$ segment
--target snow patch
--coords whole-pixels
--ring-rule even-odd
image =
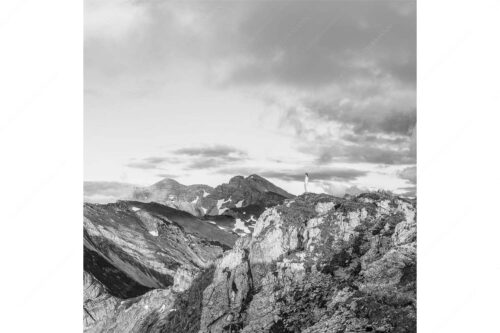
[[[205,191],[204,189],[203,192],[203,197],[205,197],[209,195],[210,193]]]
[[[199,198],[198,196],[192,201],[191,202],[191,203],[196,204],[198,202]]]
[[[227,210],[227,208],[220,209],[222,205],[231,201],[231,198],[227,199],[229,200],[222,199],[218,200],[217,203],[218,213],[219,215],[223,213],[223,212]]]
[[[149,233],[154,236],[157,237],[158,235],[158,231],[156,230],[150,230]]]
[[[237,229],[241,230],[246,234],[252,233],[251,232],[241,219],[237,218],[235,221],[235,225],[233,229],[232,230],[236,232],[236,228]]]
[[[241,208],[244,200],[239,201],[238,204],[237,202],[235,206],[238,208]]]
[[[131,209],[135,212],[140,210],[140,208],[136,207],[131,207]]]
[[[203,213],[203,215],[206,215],[207,209],[203,207],[200,207]]]

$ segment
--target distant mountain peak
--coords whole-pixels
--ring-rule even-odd
[[[185,211],[196,216],[215,215],[221,215],[225,213],[231,213],[231,210],[235,210],[242,209],[247,206],[252,206],[254,210],[259,207],[255,212],[264,208],[280,204],[286,199],[295,197],[258,174],[252,174],[246,177],[239,175],[232,177],[228,183],[221,184],[214,188],[210,186],[201,184],[189,185],[185,185],[172,178],[165,178],[157,182],[150,186],[142,187],[130,186],[126,188],[127,192],[123,195],[115,195],[115,200],[108,200],[105,202],[113,202],[119,199],[134,200],[145,202],[157,202],[173,208]],[[91,187],[86,185],[86,189]]]
[[[268,180],[263,177],[259,175],[255,174],[252,174],[250,175],[245,179],[255,179],[266,180],[266,181]]]
[[[239,175],[233,177],[229,180],[229,184],[230,183],[240,182],[246,179],[243,176]]]
[[[161,180],[150,186],[153,187],[160,187],[170,185],[182,185],[182,184],[175,180],[171,178],[165,178]]]

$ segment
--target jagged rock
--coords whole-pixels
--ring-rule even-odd
[[[345,199],[323,195],[307,194],[288,201],[283,205],[268,209],[257,222],[252,237],[238,240],[233,250],[228,252],[218,261],[213,281],[204,292],[200,332],[354,332],[361,331],[394,332],[415,332],[416,216],[414,202],[384,193],[373,193]]]
[[[123,284],[133,288],[165,288],[171,286],[182,289],[186,288],[195,275],[212,264],[215,259],[232,246],[238,236],[223,231],[206,221],[198,219],[187,213],[154,203],[128,202],[121,201],[117,203],[104,205],[84,204],[84,243],[86,250],[86,268],[105,283],[111,291],[123,288]],[[96,256],[104,263],[92,264],[92,260],[97,261]],[[137,286],[131,287],[127,279],[133,281]],[[106,275],[106,269],[114,273]],[[113,272],[113,268],[121,274]]]
[[[245,178],[242,176],[236,176],[230,179],[228,183],[217,186],[209,195],[202,199],[202,204],[207,210],[207,214],[212,215],[219,215],[233,208],[233,212],[238,212],[238,208],[250,206],[255,206],[265,208],[280,204],[286,199],[293,198],[294,196],[273,184],[264,178],[257,175],[251,175]]]
[[[180,256],[175,274],[167,273],[172,280],[167,288],[149,291],[139,296],[124,300],[112,295],[107,287],[94,283],[87,293],[85,321],[92,332],[180,332],[186,333],[253,332],[300,332],[315,333],[340,332],[416,332],[416,202],[381,192],[340,198],[322,194],[305,194],[268,209],[259,218],[251,236],[239,238],[230,251],[216,253],[222,257],[202,261],[202,254],[188,256],[207,265],[196,265],[195,274]],[[145,210],[150,215],[137,215],[144,238],[158,242],[165,235],[155,214],[143,207],[133,206]],[[101,212],[99,218],[108,221],[97,224],[105,228],[115,225],[116,231],[126,234],[133,228],[128,226],[126,231],[118,227],[116,216],[130,215],[131,204],[126,202],[126,207],[107,207],[113,210],[113,219]],[[160,242],[162,251],[174,253],[180,249],[188,250],[183,244],[169,244],[188,240],[179,236],[173,227],[169,231],[168,244]],[[108,238],[108,242],[130,247],[128,235],[117,239]],[[137,261],[152,260],[148,250]],[[148,233],[157,226],[158,237]],[[112,285],[127,283],[123,277]],[[145,272],[150,267],[144,264],[139,268]],[[197,242],[195,247],[202,251],[207,251]],[[110,280],[111,272],[102,276]],[[98,319],[93,322],[89,314]],[[146,248],[154,246],[146,242]],[[131,288],[129,294],[137,289]]]
[[[216,226],[189,214],[159,204],[125,201],[105,205],[95,204],[84,204],[84,316],[85,332],[143,332],[152,322],[158,324],[167,318],[175,318],[176,304],[196,286],[200,285],[199,278],[225,250],[229,250],[238,236],[221,230]]]
[[[83,301],[84,313],[84,331],[88,331],[90,329],[95,329],[99,332],[99,324],[106,320],[107,316],[112,313],[113,313],[115,308],[120,301],[119,299],[109,294],[105,287],[96,279],[92,275],[85,271],[84,272],[83,278],[84,288],[84,297]]]
[[[175,311],[174,305],[176,300],[176,294],[171,288],[163,290],[153,290],[141,296],[124,300],[120,299],[109,294],[106,287],[94,278],[91,274],[84,272],[84,332],[141,332],[152,316],[161,317],[167,317],[170,312]]]

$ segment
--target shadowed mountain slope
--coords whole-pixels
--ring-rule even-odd
[[[84,223],[85,269],[99,279],[113,295],[124,298],[134,296],[153,288],[164,288],[177,284],[182,285],[189,282],[199,271],[207,267],[226,250],[230,249],[237,238],[236,234],[222,230],[213,224],[195,217],[188,213],[158,204],[127,201],[121,201],[116,203],[103,205],[86,203],[84,207]]]

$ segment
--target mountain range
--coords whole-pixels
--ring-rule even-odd
[[[129,184],[104,182],[86,182],[84,186],[86,201],[92,202],[91,198],[106,198],[106,202],[113,202],[125,200],[143,202],[155,202],[190,214],[194,217],[199,217],[217,225],[224,230],[235,232],[239,234],[247,234],[251,232],[255,223],[262,212],[267,208],[281,203],[286,199],[294,198],[293,195],[276,186],[261,176],[251,175],[247,177],[236,176],[230,179],[228,183],[222,184],[214,188],[207,185],[184,185],[172,179],[166,178],[148,187],[135,187]],[[104,190],[100,193],[99,188]],[[111,196],[117,194],[116,198]]]
[[[307,193],[294,197],[258,175],[246,177],[236,176],[227,183],[214,188],[204,185],[183,185],[169,178],[145,188],[134,188],[128,199],[104,204],[88,202],[84,204],[84,332],[171,332],[175,333],[272,332],[296,333],[359,332],[416,332],[416,201],[383,192],[366,193],[340,198],[324,194]]]
[[[132,199],[140,201],[161,203],[168,206],[188,212],[195,216],[214,215],[220,215],[233,208],[241,208],[253,205],[265,207],[271,206],[280,203],[285,199],[294,197],[294,196],[273,184],[264,178],[257,175],[251,175],[246,178],[242,176],[236,176],[230,179],[228,183],[222,184],[214,188],[207,185],[183,185],[172,179],[165,179],[148,187],[135,189],[132,194]]]

